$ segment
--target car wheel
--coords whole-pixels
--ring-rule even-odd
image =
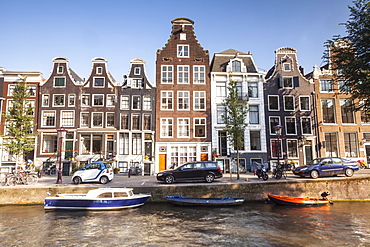
[[[77,185],[81,183],[82,181],[80,177],[74,177],[73,179],[73,183]]]
[[[352,169],[348,168],[345,170],[345,174],[348,178],[349,177],[353,176],[354,172]]]
[[[165,181],[167,184],[171,184],[174,183],[175,179],[173,175],[168,175],[167,177],[166,175]]]
[[[107,184],[109,181],[108,177],[104,176],[103,175],[100,179],[100,183],[103,184]]]
[[[212,183],[213,182],[215,177],[214,176],[213,174],[207,174],[205,177],[205,181],[208,183]]]
[[[311,178],[315,179],[319,177],[319,175],[318,171],[314,170],[312,170],[310,174]]]

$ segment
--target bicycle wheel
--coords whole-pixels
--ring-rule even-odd
[[[37,183],[39,178],[38,177],[38,176],[34,174],[29,176],[30,180],[29,178],[29,184],[33,184],[32,185]]]
[[[57,174],[57,170],[55,168],[50,170],[50,174],[51,176],[55,176]]]
[[[0,177],[0,184],[3,186],[7,185],[6,184],[6,177],[4,176],[5,177]]]
[[[283,174],[283,173],[281,170],[277,170],[275,175],[275,179],[281,179],[281,178]]]
[[[6,185],[9,186],[15,186],[17,184],[17,180],[15,176],[11,176],[7,178]]]

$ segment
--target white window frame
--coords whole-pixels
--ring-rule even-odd
[[[152,110],[152,101],[150,96],[148,95],[144,95],[143,98],[143,110]]]
[[[120,109],[123,110],[129,110],[130,104],[130,96],[128,95],[121,95],[120,104]]]
[[[313,134],[312,129],[312,118],[308,116],[306,117],[301,117],[300,121],[301,123],[302,136],[303,135],[311,135]],[[303,130],[304,132],[303,123],[303,119],[309,119],[310,127],[310,133],[304,133]]]
[[[227,93],[225,92],[227,92],[226,83],[225,81],[217,81],[216,84],[216,97],[224,97],[222,98],[226,97]]]
[[[132,102],[131,109],[134,110],[140,110],[141,108],[141,96],[139,95],[132,95],[132,100],[131,104]],[[134,107],[134,103],[137,103],[137,107],[135,109]]]
[[[268,110],[271,111],[280,111],[279,96],[280,95],[268,95]],[[277,98],[277,109],[271,109],[270,106],[270,97]]]
[[[50,101],[50,95],[48,94],[44,94],[46,95],[42,95],[42,107],[49,107]]]
[[[169,111],[173,110],[174,104],[173,100],[173,96],[174,92],[172,91],[161,91],[161,98],[160,105],[161,103],[160,110],[165,111]],[[169,105],[169,102],[171,99],[171,103],[172,105],[170,109]],[[162,101],[165,100],[165,103]]]
[[[173,138],[174,131],[173,126],[173,118],[161,118],[160,121],[160,137],[163,138]],[[168,134],[170,130],[171,127],[171,135]],[[168,133],[167,134],[167,135],[164,134]]]
[[[81,107],[89,107],[90,105],[90,95],[88,94],[82,94],[81,97]],[[84,99],[87,99],[87,104],[83,103]]]
[[[287,156],[289,159],[294,158],[300,158],[298,157],[299,155],[298,140],[296,139],[286,139],[286,150],[287,150],[286,152]],[[296,143],[295,148],[297,155],[298,156],[289,156],[289,147],[288,143],[291,141],[295,141]]]
[[[141,72],[141,68],[139,67],[135,67],[134,70],[134,75],[140,75]]]
[[[283,63],[283,71],[291,71],[291,63]],[[288,67],[288,68],[285,67],[289,66]]]
[[[93,87],[96,88],[104,88],[105,86],[105,77],[93,77]],[[103,85],[102,86],[98,86],[95,84],[96,80],[97,79],[103,79]]]
[[[190,138],[190,118],[177,118],[177,138]]]
[[[334,87],[333,80],[331,79],[320,79],[319,82],[320,92],[323,93],[330,93],[334,92]],[[328,90],[323,90],[322,88],[322,84],[321,82],[324,81],[331,81],[331,91],[330,89]]]
[[[53,82],[54,89],[55,88],[65,88],[66,86],[66,77],[64,76],[55,76]],[[56,86],[56,79],[60,79],[60,78],[64,79],[64,85],[62,86]]]
[[[177,47],[177,57],[188,58],[190,57],[190,50],[189,45],[182,44],[178,44]]]
[[[190,109],[190,91],[177,91],[177,110],[182,111],[189,111]],[[180,108],[180,99],[182,99],[183,100],[182,105],[185,105],[185,102],[187,102],[187,106],[182,108]],[[184,94],[187,94],[187,96],[184,96]],[[181,93],[182,95],[182,96],[180,95]]]
[[[81,128],[85,127],[89,127],[90,125],[90,113],[88,112],[81,112],[80,115],[80,126]],[[87,121],[87,125],[83,125],[82,122],[84,121],[82,121],[84,113],[85,114],[87,114],[87,118],[86,118],[88,122]]]
[[[64,67],[62,66],[58,66],[57,69],[57,74],[63,74],[64,71]]]
[[[276,135],[275,130],[276,129],[271,128],[271,120],[272,118],[277,119],[279,120],[277,124],[277,125],[281,125],[281,117],[279,116],[269,116],[268,128],[270,129],[270,135]]]
[[[16,85],[14,84],[10,84],[9,83],[8,88],[7,96],[13,96],[13,95],[15,88]]]
[[[196,111],[205,111],[206,109],[206,91],[194,91],[193,94],[193,110]],[[203,106],[203,107],[200,106],[204,105]],[[203,104],[202,102],[203,100]]]
[[[76,104],[76,95],[74,94],[68,94],[68,106],[70,107],[74,107]],[[71,104],[71,98],[75,98],[73,100],[73,104]]]
[[[105,120],[106,126],[107,128],[112,127],[114,127],[115,123],[115,113],[113,112],[107,112],[106,115],[106,122]],[[108,116],[111,115],[113,116],[113,125],[108,125]]]
[[[54,110],[43,110],[42,113],[42,118],[41,122],[42,120],[41,126],[44,127],[55,127],[56,125],[56,111]],[[54,125],[46,125],[43,123],[45,123],[44,119],[45,119],[47,113],[49,113],[53,114],[54,118]]]
[[[194,118],[193,121],[194,121],[193,126],[194,124],[194,138],[206,138],[207,136],[207,122],[206,118]],[[204,137],[196,136],[196,127],[199,126],[204,126]],[[202,123],[203,122],[205,123]]]
[[[286,135],[297,135],[297,124],[296,117],[285,117],[285,131]],[[293,119],[294,121],[294,133],[288,133],[288,126],[287,128],[288,123],[287,119]]]
[[[206,70],[205,66],[193,65],[193,84],[206,84]]]
[[[292,95],[284,95],[283,98],[284,111],[294,111],[295,109],[295,97]],[[293,109],[287,109],[286,107],[286,103],[285,99],[287,98],[292,98],[293,100]]]
[[[285,76],[283,77],[282,78],[282,84],[283,88],[288,89],[293,89],[294,87],[294,80],[292,76]],[[286,86],[285,83],[285,79],[290,79],[291,81],[291,86]]]
[[[174,70],[173,65],[161,65],[161,84],[173,84],[174,80]],[[166,70],[163,69],[167,68],[166,69]],[[171,80],[168,79],[170,78]],[[169,69],[171,70],[168,70]]]
[[[190,82],[190,66],[188,65],[178,65],[177,68],[177,84],[189,84]]]
[[[97,67],[96,70],[96,74],[102,74],[103,72],[103,67]]]
[[[53,94],[53,107],[65,107],[66,99],[66,95],[64,94]],[[63,97],[63,101],[61,105],[57,105],[55,104],[57,96],[62,97]]]
[[[116,98],[115,94],[107,94],[106,97],[106,106],[109,107],[114,107],[115,105],[115,98]]]
[[[61,111],[60,120],[60,126],[67,127],[74,127],[75,117],[75,111],[73,110],[63,110]],[[68,124],[69,123],[71,124]]]
[[[102,128],[104,125],[104,113],[102,112],[92,112],[91,115],[91,124],[92,128]],[[101,125],[98,126],[94,125],[94,116],[99,114],[100,114],[101,114]]]
[[[311,100],[310,96],[306,95],[302,95],[300,96],[299,97],[299,107],[301,111],[310,111],[311,109]],[[308,98],[308,109],[302,109],[301,99],[303,98]]]
[[[104,107],[104,94],[93,94],[92,97],[92,106],[103,107]],[[95,104],[95,98],[97,97],[101,98],[101,103],[103,104]]]

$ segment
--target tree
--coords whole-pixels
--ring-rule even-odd
[[[327,49],[323,57],[330,63],[330,67],[336,77],[336,79],[345,81],[340,88],[340,93],[345,93],[350,95],[351,99],[356,100],[358,103],[355,108],[357,110],[361,110],[367,113],[370,113],[370,100],[367,100],[370,94],[370,4],[369,0],[357,0],[353,2],[353,6],[348,6],[350,11],[350,15],[349,19],[346,23],[342,23],[346,28],[347,35],[343,37],[339,36],[334,36],[333,39],[326,41]]]
[[[34,148],[34,140],[35,134],[33,133],[34,119],[33,115],[34,109],[30,102],[26,98],[30,96],[27,84],[26,83],[26,78],[22,78],[19,82],[15,84],[14,91],[13,91],[11,104],[6,113],[4,113],[6,121],[5,125],[6,127],[6,133],[4,137],[4,141],[3,145],[5,149],[11,154],[15,156],[17,162],[16,167],[18,167],[20,161],[24,159],[25,154],[33,150]]]
[[[224,100],[222,104],[225,108],[225,114],[221,116],[225,122],[225,127],[224,129],[227,133],[230,144],[236,149],[237,153],[237,179],[241,178],[240,177],[239,164],[239,151],[244,145],[244,134],[246,126],[247,126],[246,119],[248,113],[247,100],[242,96],[240,97],[239,91],[237,87],[237,82],[230,80],[228,87],[228,95]],[[230,178],[231,176],[231,167],[230,169]]]

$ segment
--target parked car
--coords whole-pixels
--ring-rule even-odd
[[[173,170],[160,171],[157,175],[157,181],[163,181],[168,184],[172,184],[176,181],[203,180],[209,183],[213,182],[215,178],[216,179],[222,177],[222,173],[221,169],[217,163],[212,161],[199,161],[187,163]]]
[[[72,177],[72,182],[75,184],[79,184],[83,182],[99,182],[103,184],[105,184],[113,180],[114,176],[112,165],[110,163],[98,162],[93,162],[86,165],[82,168],[74,173]]]
[[[328,158],[318,158],[313,160],[306,165],[297,167],[293,169],[293,173],[301,177],[309,176],[315,179],[322,176],[328,176],[345,175],[349,177],[353,176],[354,172],[355,171],[359,170],[358,164],[357,162],[348,160],[344,158],[334,157],[330,157]]]

